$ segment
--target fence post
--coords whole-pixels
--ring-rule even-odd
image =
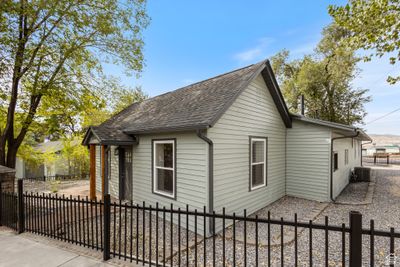
[[[2,202],[2,197],[3,199],[2,194],[2,183],[0,180],[0,226],[2,226],[2,205],[3,207]]]
[[[103,232],[104,230],[103,237],[103,260],[106,261],[110,259],[110,222],[111,214],[110,216],[111,208],[111,203],[110,196],[111,195],[108,194],[104,195],[104,225]]]
[[[18,179],[18,232],[19,234],[24,232],[25,228],[25,217],[24,210],[23,191],[23,181],[22,179]]]
[[[360,212],[356,211],[350,211],[350,247],[349,245],[350,253],[350,267],[361,267],[362,265],[362,216]]]
[[[389,155],[387,155],[387,165],[389,165]]]

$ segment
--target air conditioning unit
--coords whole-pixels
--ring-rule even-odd
[[[370,182],[370,180],[371,168],[365,167],[355,167],[354,170],[356,177],[356,181],[359,182]]]

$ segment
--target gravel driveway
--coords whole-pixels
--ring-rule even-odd
[[[273,219],[282,217],[287,220],[293,220],[294,212],[298,212],[298,221],[304,221],[313,220],[313,223],[323,224],[327,215],[330,225],[336,225],[349,224],[349,211],[360,211],[363,216],[363,228],[369,228],[370,220],[375,220],[375,229],[389,231],[391,226],[400,230],[400,169],[373,169],[372,173],[376,179],[376,186],[372,203],[365,205],[344,205],[331,203],[327,204],[287,197],[278,201],[258,212],[259,217],[265,217],[269,209]],[[243,238],[243,224],[239,222],[236,226],[237,239],[236,244],[236,254],[234,259],[233,254],[233,241],[230,237],[232,229],[228,227],[225,242],[225,254],[227,266],[232,266],[235,260],[236,266],[244,266],[244,244],[239,240]],[[329,232],[328,239],[329,243],[328,266],[337,266],[342,264],[342,234],[338,232]],[[325,265],[325,232],[321,230],[312,230],[312,257],[314,266]],[[298,260],[299,266],[310,266],[309,252],[310,244],[310,234],[308,229],[299,230],[298,235]],[[284,266],[293,266],[295,259],[293,236],[294,236],[293,227],[284,227]],[[280,226],[271,228],[271,266],[281,265],[280,230]],[[375,266],[385,265],[385,257],[389,254],[389,238],[375,237]],[[259,266],[268,266],[268,247],[265,243],[266,236],[265,231],[259,224],[259,245],[258,249]],[[249,223],[247,227],[248,237],[246,266],[255,266],[255,259],[256,247],[251,241],[254,237],[254,226]],[[343,192],[341,198],[356,200],[361,200],[366,190],[366,185],[352,185]],[[216,247],[215,256],[216,266],[222,266],[222,246],[223,240],[220,233],[215,240]],[[363,262],[369,266],[370,250],[369,236],[363,236]],[[205,240],[207,249],[206,260],[206,266],[212,266],[213,261],[212,238]],[[197,266],[203,266],[203,251],[204,241],[197,247]],[[348,264],[348,235],[346,235],[345,248],[346,263]],[[191,267],[195,265],[194,249],[189,256]],[[400,247],[397,239],[395,243],[395,254],[400,256]],[[186,262],[185,254],[181,261]],[[173,262],[177,263],[176,256]]]

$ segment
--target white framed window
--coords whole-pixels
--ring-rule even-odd
[[[171,198],[175,198],[176,194],[176,139],[169,139],[167,140],[152,140],[153,162],[153,193],[159,194]]]
[[[249,187],[250,191],[260,188],[267,185],[267,138],[263,137],[250,137],[250,185]]]
[[[348,165],[349,161],[349,150],[347,149],[345,149],[345,155],[344,159],[345,163],[344,161],[345,165]]]

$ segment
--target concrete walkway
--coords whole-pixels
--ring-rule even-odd
[[[49,267],[55,266],[70,267],[90,267],[94,266],[109,267],[116,266],[102,262],[96,259],[91,258],[44,244],[31,240],[20,235],[17,235],[10,231],[0,231],[0,266],[4,267],[13,266],[27,266],[32,267],[36,266],[40,267],[44,266]]]

